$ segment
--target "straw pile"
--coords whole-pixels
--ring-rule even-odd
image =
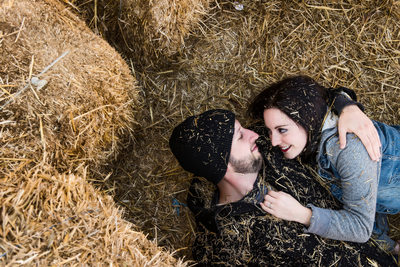
[[[9,175],[1,179],[0,191],[2,223],[0,229],[0,264],[10,266],[26,264],[40,266],[80,265],[93,266],[99,265],[160,266],[187,266],[181,262],[177,260],[169,253],[160,249],[155,243],[149,241],[143,233],[135,230],[135,226],[123,219],[121,209],[117,207],[111,197],[100,193],[92,185],[87,182],[87,177],[63,174],[59,174],[53,171],[46,171],[32,170]]]
[[[2,144],[0,148],[2,173],[7,173],[25,162],[40,163],[48,162],[61,172],[72,170],[82,165],[90,164],[92,170],[100,171],[99,167],[115,157],[118,152],[121,140],[132,133],[132,124],[134,120],[132,108],[137,95],[136,82],[130,72],[129,68],[118,53],[106,42],[92,33],[85,24],[56,1],[26,1],[5,2],[0,11],[0,41],[1,45],[0,66],[0,105],[1,129],[0,133]]]
[[[106,42],[92,33],[86,25],[56,0],[22,0],[18,1],[0,1],[0,141],[0,265],[12,266],[25,264],[41,266],[60,265],[84,265],[177,266],[187,266],[180,260],[176,260],[171,253],[157,246],[156,242],[149,241],[139,228],[121,218],[123,214],[112,199],[93,187],[88,181],[105,179],[100,167],[107,164],[117,156],[122,144],[133,132],[134,115],[133,111],[137,96],[137,87],[128,67],[119,54]]]
[[[132,221],[152,238],[157,238],[159,244],[174,249],[182,248],[178,255],[190,256],[190,246],[194,226],[186,207],[173,201],[185,202],[190,175],[179,167],[169,150],[168,139],[174,126],[188,116],[212,108],[226,108],[235,111],[244,125],[249,123],[244,115],[249,99],[269,84],[289,75],[307,74],[326,86],[346,86],[355,90],[370,116],[381,121],[400,124],[400,78],[398,74],[400,69],[400,1],[341,1],[333,3],[329,1],[262,1],[242,0],[243,9],[234,1],[217,1],[203,20],[201,28],[190,35],[185,41],[185,46],[178,63],[171,61],[169,66],[160,66],[156,71],[136,71],[136,77],[140,83],[144,106],[137,119],[142,128],[135,132],[137,143],[115,167],[115,172],[108,181],[115,193],[117,202],[126,207],[128,220]],[[391,236],[400,238],[399,222],[393,221]]]
[[[103,36],[128,58],[140,59],[141,66],[152,67],[154,68],[163,63],[167,64],[166,60],[182,50],[184,46],[184,39],[192,29],[196,28],[202,17],[207,11],[209,4],[212,0],[159,0],[155,1],[141,0],[121,0],[123,1],[109,0],[100,1],[92,0],[63,0],[67,5],[82,15],[93,30]]]

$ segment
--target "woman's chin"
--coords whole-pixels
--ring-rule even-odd
[[[288,152],[288,154],[284,154],[284,157],[287,159],[295,159],[298,155],[289,154]]]

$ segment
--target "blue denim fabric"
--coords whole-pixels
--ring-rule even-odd
[[[377,201],[377,213],[396,214],[400,212],[400,126],[391,126],[378,122],[373,121],[377,129],[382,145],[382,157],[380,177],[378,188]]]
[[[381,213],[376,213],[373,231],[373,235],[377,242],[383,247],[390,251],[394,249],[396,244],[397,243],[388,236],[389,228],[387,214]]]
[[[400,212],[400,126],[392,126],[379,122],[373,121],[380,138],[382,146],[382,157],[380,167],[380,171],[377,195],[376,214],[373,232],[376,237],[381,241],[386,243],[389,248],[393,247],[396,244],[387,235],[389,229],[386,214],[396,214]],[[342,202],[342,190],[340,184],[340,176],[334,167],[331,165],[327,156],[323,154],[319,154],[318,158],[320,167],[323,167],[318,171],[322,177],[332,181],[331,187],[331,191],[334,196]],[[351,167],[362,166],[361,162],[354,162]],[[322,144],[327,140],[321,140]]]
[[[373,121],[375,126],[377,129],[382,145],[382,155],[377,201],[377,213],[396,214],[400,212],[400,126],[392,126],[379,122]],[[320,170],[319,172],[322,177],[332,180],[335,177],[341,179],[338,173],[333,167],[328,170]],[[341,200],[342,192],[341,188],[336,184],[331,184],[331,191],[335,197]],[[325,161],[328,161],[327,157],[323,155],[319,155],[320,166],[332,166]]]

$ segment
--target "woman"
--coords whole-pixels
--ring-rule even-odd
[[[285,158],[290,159],[296,159],[316,164],[320,176],[330,184],[332,194],[343,203],[343,209],[338,210],[322,209],[317,207],[310,203],[305,207],[289,195],[282,192],[270,191],[261,206],[265,211],[282,219],[299,222],[306,226],[305,232],[317,234],[327,238],[357,242],[366,242],[374,231],[377,237],[392,252],[399,253],[399,244],[390,239],[387,235],[388,228],[386,214],[394,214],[400,212],[400,126],[391,126],[378,122],[374,122],[382,144],[382,160],[377,162],[371,159],[359,139],[352,135],[347,135],[347,145],[345,149],[340,149],[337,128],[338,117],[327,107],[326,100],[330,98],[330,91],[323,87],[307,76],[296,76],[281,81],[267,88],[256,97],[250,106],[249,110],[253,117],[263,118],[269,133],[272,145],[279,147]]]

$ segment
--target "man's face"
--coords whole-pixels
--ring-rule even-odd
[[[257,173],[260,169],[262,165],[262,157],[255,142],[259,136],[258,134],[241,126],[237,119],[235,121],[235,131],[233,137],[229,162],[232,166],[235,171],[236,172],[244,174],[249,173]]]

